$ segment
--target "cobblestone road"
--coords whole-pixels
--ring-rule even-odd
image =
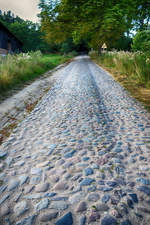
[[[82,225],[86,224],[101,225],[150,225],[150,114],[146,113],[143,108],[130,97],[119,84],[114,81],[113,78],[96,65],[87,57],[78,57],[66,67],[56,72],[60,74],[54,86],[43,98],[32,112],[25,120],[21,122],[11,135],[0,148],[0,224],[33,225],[31,224]]]

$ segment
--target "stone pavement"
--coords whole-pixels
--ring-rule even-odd
[[[82,225],[86,224],[99,225],[150,225],[150,114],[145,111],[140,104],[130,97],[122,87],[114,81],[112,77],[95,64],[87,57],[77,57],[74,61],[64,68],[58,71],[59,75],[57,81],[50,91],[46,94],[27,118],[22,121],[0,148],[0,224],[5,225],[29,225],[38,224],[50,225],[54,224],[59,225]]]

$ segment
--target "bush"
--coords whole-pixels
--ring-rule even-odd
[[[98,52],[93,50],[89,51],[88,55],[92,58],[94,58],[98,56]]]
[[[132,50],[135,51],[140,51],[144,52],[149,55],[150,55],[150,30],[145,30],[143,31],[139,31],[135,36],[133,39]]]
[[[75,50],[73,51],[68,53],[68,55],[73,56],[71,57],[78,56],[78,54]]]

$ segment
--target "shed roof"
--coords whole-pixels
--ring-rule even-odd
[[[18,43],[19,41],[22,46],[24,44],[11,32],[0,20],[0,29],[2,27],[4,30],[16,39],[17,39]]]

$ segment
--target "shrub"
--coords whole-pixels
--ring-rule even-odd
[[[144,52],[149,55],[150,55],[150,30],[145,30],[143,31],[139,31],[135,36],[133,39],[132,50],[135,51],[140,51]]]
[[[90,52],[88,53],[91,58],[93,58],[94,56],[94,58],[98,56],[98,52],[93,50],[90,50],[92,51],[88,51]]]
[[[78,54],[75,50],[73,51],[68,53],[68,55],[73,56],[77,56]]]

